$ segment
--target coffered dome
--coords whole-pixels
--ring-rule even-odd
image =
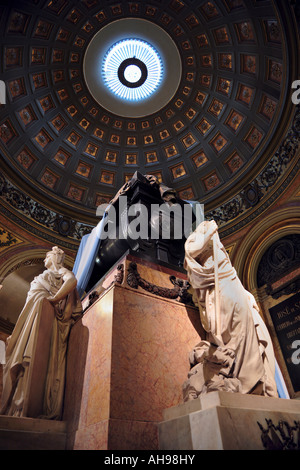
[[[25,189],[47,205],[80,214],[94,215],[97,205],[108,202],[120,187],[138,170],[144,174],[153,174],[177,191],[180,198],[200,200],[211,210],[251,183],[276,150],[291,119],[291,82],[297,72],[296,28],[288,2],[274,2],[270,0],[167,0],[142,2],[81,0],[28,0],[13,2],[0,8],[2,55],[2,75],[7,91],[7,102],[0,109],[0,148],[5,166],[17,184],[26,183]],[[143,41],[157,53],[164,75],[162,80],[146,99],[139,99],[138,108],[125,98],[118,103],[102,73],[103,63],[111,47],[125,39]],[[142,58],[127,64],[125,56],[116,69],[138,64],[136,73],[145,74]],[[93,80],[93,73],[98,73],[98,83]]]

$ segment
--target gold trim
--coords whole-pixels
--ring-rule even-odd
[[[0,216],[2,221],[5,217],[1,212],[1,206],[2,206],[11,213],[16,215],[16,217],[24,222],[26,226],[21,226],[21,228],[24,232],[29,233],[31,237],[32,235],[36,240],[40,240],[41,243],[47,243],[50,245],[55,243],[50,241],[49,241],[47,237],[50,233],[57,241],[56,244],[59,244],[59,241],[61,241],[64,247],[67,244],[76,246],[77,247],[79,246],[81,240],[76,239],[68,237],[64,237],[57,232],[55,232],[50,228],[48,228],[44,225],[19,212],[14,208],[5,202],[0,200]],[[42,233],[38,234],[36,232],[37,226]],[[66,248],[70,251],[74,251],[75,250],[71,247]],[[13,221],[13,223],[17,228],[18,226],[17,222]],[[31,226],[32,230],[29,230]]]
[[[259,203],[252,208],[246,209],[242,214],[238,216],[226,223],[224,227],[220,227],[220,234],[222,234],[222,231],[226,230],[226,231],[236,224],[238,219],[240,222],[247,218],[254,212],[258,210],[261,206],[265,204],[267,200],[271,198],[276,191],[282,186],[283,182],[289,175],[297,164],[300,157],[300,147],[296,155],[289,165],[286,169],[285,173],[283,178],[279,178],[278,182],[272,187],[268,193],[263,196]],[[260,212],[258,217],[261,217],[265,212],[270,210],[270,209],[274,204],[278,204],[278,197],[272,204],[267,207],[264,211]],[[297,173],[285,189],[286,192],[288,188],[290,188],[294,181],[298,177]],[[250,224],[254,224],[252,219],[248,224],[246,224],[243,228]],[[205,205],[205,212],[209,212],[206,207]],[[222,203],[222,205],[226,204],[227,201]]]
[[[237,257],[235,261],[235,266],[240,275],[243,284],[247,290],[252,291],[257,289],[257,285],[256,276],[259,263],[266,250],[277,240],[287,235],[298,233],[300,234],[300,223],[299,208],[286,207],[265,218],[253,227],[246,239],[239,248]]]
[[[93,211],[82,206],[76,206],[67,200],[55,195],[55,194],[48,192],[46,188],[44,188],[47,196],[43,195],[40,190],[33,187],[29,187],[26,183],[28,176],[22,180],[20,172],[22,176],[22,171],[14,165],[17,170],[13,170],[4,158],[0,154],[2,171],[9,181],[12,184],[25,194],[27,195],[38,203],[44,206],[48,209],[76,220],[84,224],[92,225],[96,225],[99,221],[96,216],[96,207],[95,210],[95,216],[91,215]],[[0,144],[0,149],[7,157],[10,163],[13,163],[6,152]],[[25,192],[24,186],[26,186],[26,190]]]

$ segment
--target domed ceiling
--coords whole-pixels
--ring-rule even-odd
[[[97,205],[108,202],[117,191],[137,170],[144,174],[153,174],[177,191],[180,198],[200,200],[211,210],[250,183],[276,150],[291,118],[291,80],[297,64],[296,32],[288,2],[274,2],[270,0],[163,0],[159,1],[27,0],[8,3],[0,8],[2,55],[2,79],[6,84],[7,102],[0,110],[0,147],[6,165],[12,175],[26,183],[25,189],[51,207],[80,214],[94,215]],[[180,79],[167,102],[150,114],[146,103],[138,115],[123,103],[120,115],[107,109],[91,94],[86,74],[88,48],[99,32],[125,18],[147,21],[163,30],[174,44],[181,64]],[[146,38],[160,52],[156,35],[145,27]],[[107,43],[107,51],[119,38],[116,28],[116,38]],[[172,63],[172,51],[161,61]],[[171,81],[170,73],[164,81],[166,89]],[[133,28],[132,37],[138,36]]]

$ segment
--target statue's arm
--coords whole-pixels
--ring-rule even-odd
[[[63,277],[64,283],[55,295],[48,298],[48,299],[51,303],[55,304],[61,301],[62,300],[70,293],[76,288],[77,282],[75,275],[70,271],[66,270]]]
[[[200,254],[207,246],[212,240],[213,235],[218,231],[218,227],[215,221],[206,222],[199,224],[195,231],[191,234],[187,241],[186,249],[191,257],[197,258]]]

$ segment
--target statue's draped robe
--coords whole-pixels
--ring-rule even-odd
[[[20,314],[12,334],[8,341],[6,352],[6,362],[3,373],[2,413],[12,416],[23,416],[23,408],[28,376],[28,371],[33,358],[33,350],[39,316],[43,314],[42,307],[44,299],[55,295],[61,287],[64,281],[64,276],[67,271],[64,267],[55,272],[46,270],[32,281],[23,310]],[[54,307],[55,315],[51,336],[51,345],[44,400],[43,417],[49,419],[61,419],[65,376],[66,351],[69,332],[72,325],[77,316],[81,314],[82,308],[75,288],[64,300]]]
[[[275,380],[275,361],[271,343],[267,330],[260,316],[253,296],[244,288],[231,264],[229,257],[217,234],[216,238],[218,258],[218,270],[220,301],[220,330],[217,330],[217,321],[215,307],[215,280],[212,237],[208,242],[203,235],[215,222],[203,221],[189,237],[185,245],[186,254],[185,259],[185,265],[192,288],[195,302],[199,308],[202,325],[205,331],[205,337],[194,350],[191,365],[195,367],[194,373],[191,369],[190,380],[185,385],[187,395],[190,388],[196,388],[197,395],[201,393],[205,380],[213,379],[214,371],[214,364],[225,359],[224,367],[219,367],[222,377],[227,377],[227,383],[230,390],[230,380],[238,382],[238,391],[242,393],[256,393],[271,396],[277,396]],[[215,346],[211,364],[201,358],[209,356],[210,345]],[[206,370],[202,370],[197,376],[197,362],[205,364]],[[192,398],[187,396],[184,399]],[[221,332],[217,336],[217,331]]]

